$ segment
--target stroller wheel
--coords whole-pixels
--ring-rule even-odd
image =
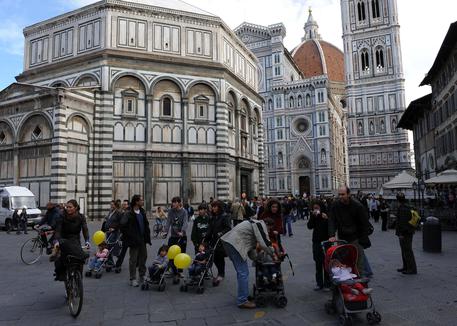
[[[117,267],[114,269],[115,273],[119,274],[121,271],[121,267]]]
[[[345,326],[351,326],[353,325],[352,318],[351,316],[340,315],[339,318],[340,325]]]
[[[379,312],[375,311],[372,312],[374,313],[372,313],[375,319],[376,324],[377,323],[380,323],[382,319],[381,314]]]
[[[112,268],[110,267],[106,267],[106,272],[109,272],[107,273],[111,272]]]
[[[330,301],[328,302],[326,302],[324,308],[325,306],[325,310],[327,314],[331,315],[335,314],[335,309],[332,302]]]
[[[165,289],[165,283],[161,283],[158,287],[158,291],[161,292],[163,292]]]
[[[197,294],[203,294],[204,292],[204,287],[198,287],[197,290]]]
[[[261,307],[267,306],[266,305],[266,297],[262,296],[263,295],[259,295],[255,298],[255,302],[256,306]]]
[[[92,272],[90,271],[86,271],[85,276],[87,277],[91,277],[92,276]]]
[[[95,276],[96,279],[100,279],[102,276],[102,274],[100,273],[96,273]]]
[[[143,283],[141,286],[141,290],[145,291],[146,289],[146,283]]]
[[[282,295],[279,296],[275,298],[275,303],[278,308],[285,308],[287,305],[288,301],[286,297]]]
[[[174,277],[172,283],[175,285],[180,283],[180,281],[179,277]]]

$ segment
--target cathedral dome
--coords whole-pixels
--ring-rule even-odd
[[[292,57],[302,73],[303,73],[305,78],[327,74],[330,81],[341,82],[345,82],[344,67],[344,55],[342,51],[335,46],[327,42],[322,40],[318,32],[318,26],[314,19],[313,20],[311,9],[310,11],[308,20],[305,26],[305,35],[302,40],[302,43],[295,48],[292,52]]]

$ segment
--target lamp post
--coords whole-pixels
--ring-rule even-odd
[[[421,211],[420,213],[421,217],[424,217],[424,191],[426,187],[426,185],[423,179],[421,178],[418,185],[421,193],[422,194],[421,207]]]
[[[418,185],[416,181],[415,180],[412,184],[412,187],[414,195],[414,205],[416,208],[416,192],[418,189]]]

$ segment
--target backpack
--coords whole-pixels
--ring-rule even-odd
[[[411,210],[411,218],[408,222],[410,225],[416,228],[418,225],[421,219],[421,218],[419,214],[416,210],[412,209]]]

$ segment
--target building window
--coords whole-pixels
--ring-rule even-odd
[[[369,58],[368,50],[364,49],[365,50],[362,50],[361,54],[362,72],[368,73],[370,69],[370,65]]]
[[[325,149],[321,149],[321,154],[320,152],[321,156],[320,154],[321,158],[321,164],[326,164],[327,162],[327,154]]]
[[[311,98],[310,94],[306,94],[305,99],[305,106],[311,106]]]
[[[321,122],[325,122],[325,112],[319,112],[318,115],[318,121]]]
[[[279,64],[280,62],[280,54],[274,54],[274,62],[275,64]]]
[[[359,136],[363,136],[364,134],[364,128],[363,121],[358,121],[357,124],[357,135]]]
[[[275,107],[277,108],[281,108],[282,106],[282,98],[279,96],[278,95],[275,99],[275,105],[276,103]]]
[[[137,108],[138,92],[132,89],[129,89],[122,92],[123,114],[130,115],[135,115],[137,112]]]
[[[296,105],[295,104],[294,97],[291,96],[289,100],[289,107],[292,108]]]
[[[396,133],[397,131],[397,123],[396,118],[393,118],[391,121],[391,131],[392,133]]]
[[[268,101],[268,110],[272,110],[273,108],[273,102],[270,98]]]
[[[0,144],[5,144],[6,142],[6,135],[2,130],[0,133]]]
[[[272,190],[276,190],[276,182],[275,178],[269,178],[269,189]]]
[[[372,14],[373,18],[379,18],[380,16],[380,11],[379,0],[372,0]]]
[[[274,68],[275,76],[280,76],[281,74],[281,68],[282,67],[278,66]]]
[[[169,97],[164,97],[162,100],[162,110],[161,110],[163,118],[164,117],[172,117],[172,106],[173,102],[171,98]]]
[[[297,106],[300,107],[302,106],[302,97],[300,94],[297,99]]]
[[[228,113],[228,119],[230,127],[233,127],[233,112],[229,110]]]
[[[195,114],[196,119],[203,120],[207,120],[208,118],[209,103],[209,99],[203,96],[198,96],[198,97],[194,99],[196,113]]]
[[[276,127],[281,127],[283,126],[283,122],[282,117],[277,117],[276,120]]]
[[[359,22],[362,22],[366,20],[366,14],[365,3],[363,1],[359,1],[359,3],[357,5],[358,14],[358,18]]]
[[[319,125],[319,136],[325,136],[326,134],[326,127],[325,125],[321,125],[320,127]]]
[[[277,140],[283,140],[283,130],[281,129],[279,130],[277,130]]]
[[[382,72],[385,66],[384,61],[384,53],[382,48],[378,48],[376,51],[375,55],[376,57],[376,66],[377,72]]]
[[[280,190],[284,190],[285,189],[285,185],[284,178],[280,178],[279,181],[279,188]]]
[[[283,163],[283,154],[282,152],[278,152],[278,165],[282,165]]]
[[[31,137],[32,141],[34,141],[42,139],[43,137],[41,128],[38,126],[36,126],[32,133]]]

